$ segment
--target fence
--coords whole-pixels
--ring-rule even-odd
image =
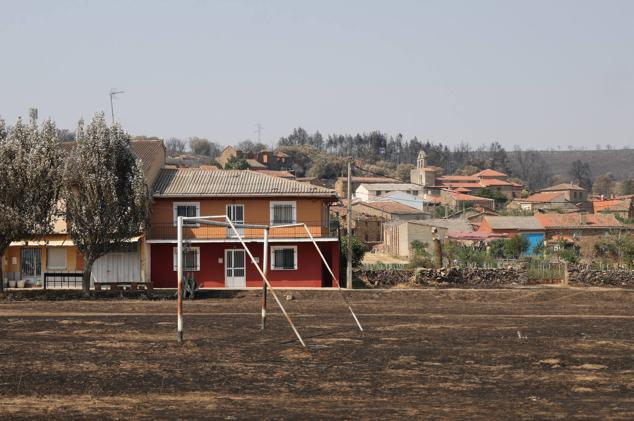
[[[80,272],[45,272],[43,280],[43,289],[46,290],[47,288],[60,289],[82,289],[82,280],[83,274]]]

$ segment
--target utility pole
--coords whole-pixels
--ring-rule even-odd
[[[119,94],[125,93],[125,91],[116,91],[116,89],[112,88],[109,94],[110,98],[111,111],[112,123],[113,125],[115,122],[114,112],[113,101],[114,97]]]
[[[346,270],[346,286],[348,289],[352,289],[352,170],[352,163],[350,157],[347,164],[347,196],[348,200],[347,215],[347,255],[346,261],[347,265]]]

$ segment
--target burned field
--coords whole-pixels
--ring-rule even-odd
[[[249,292],[233,298],[199,300],[185,303],[185,342],[179,346],[175,340],[175,301],[100,300],[96,301],[0,301],[0,419],[90,419],[105,418],[138,419],[177,418],[258,419],[305,418],[387,419],[413,417],[464,419],[519,418],[603,418],[631,419],[634,414],[634,291],[617,290],[537,288],[533,289],[477,290],[358,291],[349,295],[366,331],[359,332],[345,307],[332,292],[292,292],[295,299],[284,302],[309,347],[303,350],[280,313],[273,308],[265,334],[259,331],[259,297]]]

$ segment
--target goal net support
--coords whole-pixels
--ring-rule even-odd
[[[177,286],[178,290],[177,311],[177,342],[183,342],[183,302],[182,298],[183,276],[183,237],[182,233],[184,221],[193,222],[198,224],[218,226],[229,228],[238,240],[263,280],[262,315],[262,330],[266,327],[266,316],[267,289],[270,289],[273,297],[302,346],[306,347],[305,343],[271,285],[267,275],[268,245],[269,232],[271,229],[303,226],[306,232],[332,277],[340,294],[352,315],[359,329],[364,331],[348,300],[341,289],[339,281],[335,275],[314,238],[307,225],[303,223],[288,224],[271,226],[254,224],[233,223],[227,215],[216,215],[214,216],[188,217],[178,216],[177,221]],[[254,228],[263,230],[263,243],[264,251],[261,267],[247,246],[241,234],[237,228]]]

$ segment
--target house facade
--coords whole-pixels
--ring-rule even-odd
[[[323,254],[338,280],[339,276],[339,242],[337,233],[330,229],[329,205],[337,199],[334,190],[251,171],[203,171],[196,169],[163,169],[154,188],[151,227],[147,235],[148,255],[151,265],[148,276],[156,288],[174,288],[177,282],[176,252],[177,242],[176,220],[178,216],[197,216],[226,215],[237,224],[271,225],[268,243],[266,276],[274,287],[312,287],[333,286],[332,277],[322,261],[319,252]],[[236,235],[226,227],[186,223],[182,232],[185,242],[184,263],[186,276],[192,276],[201,288],[231,288],[262,287],[263,279],[250,261]],[[264,261],[264,229],[240,228],[240,233],[248,248],[261,265]],[[305,223],[315,241],[311,240],[304,227],[284,227],[276,229],[276,225],[296,224]]]
[[[49,286],[55,287],[56,283],[62,284],[65,279],[55,274],[83,272],[84,262],[81,254],[68,234],[66,222],[61,218],[55,222],[52,233],[34,241],[28,240],[12,242],[1,260],[3,276],[7,282],[25,281],[25,286],[37,287],[42,286],[46,276]],[[145,282],[145,270],[150,266],[145,256],[146,247],[143,236],[130,239],[127,249],[103,256],[94,262],[92,270],[93,281]],[[165,148],[161,140],[134,140],[130,141],[132,151],[141,162],[148,189],[151,188],[165,162]],[[64,155],[69,155],[76,142],[66,142],[61,144]]]

